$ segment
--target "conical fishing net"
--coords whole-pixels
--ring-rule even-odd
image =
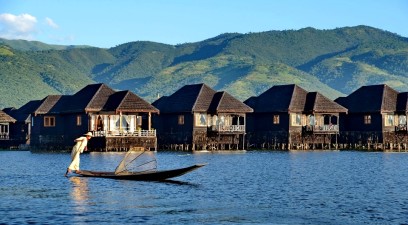
[[[126,154],[125,156],[115,170],[115,174],[122,174],[139,172],[156,171],[157,169],[157,163],[154,152],[147,151],[129,150]]]

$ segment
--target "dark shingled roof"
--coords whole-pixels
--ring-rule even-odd
[[[277,85],[272,87],[258,96],[259,97],[252,97],[244,102],[254,109],[255,112],[303,112],[306,100],[307,91],[298,86],[294,84],[290,84],[288,85]]]
[[[30,122],[31,114],[32,113],[41,105],[42,101],[40,100],[32,100],[27,103],[19,108],[20,109],[12,109],[7,111],[7,113],[18,121],[23,122]]]
[[[16,119],[15,119],[6,113],[4,111],[0,110],[0,122],[7,123],[12,123],[16,122]]]
[[[52,113],[64,113],[89,112],[97,112],[102,110],[107,101],[110,96],[116,92],[105,84],[99,83],[97,84],[92,84],[88,85],[73,95],[64,97],[58,104],[55,108],[50,111]]]
[[[235,113],[233,112],[240,113],[249,113],[253,112],[253,109],[248,106],[224,91],[220,92],[218,92],[215,94],[211,103],[208,110],[209,112],[218,113]]]
[[[39,114],[46,114],[50,112],[51,110],[57,103],[60,100],[61,96],[62,95],[49,95],[42,100],[40,106],[32,113]]]
[[[294,84],[287,85],[277,85],[272,87],[257,97],[251,97],[246,100],[245,103],[254,109],[255,112],[259,112],[263,113],[270,112],[299,112],[322,113],[347,112],[346,108],[331,100],[321,94],[317,92],[308,92],[300,87]]]
[[[10,110],[11,112],[18,111],[19,115],[23,115],[27,118],[30,113],[41,114],[53,114],[74,113],[107,111],[138,112],[153,112],[158,113],[158,110],[150,104],[130,91],[121,91],[117,92],[104,84],[91,84],[93,85],[88,85],[73,95],[50,95],[39,101],[33,101],[26,105],[24,109],[14,110]]]
[[[208,109],[213,97],[216,92],[205,84],[195,84],[191,85],[185,85],[170,96],[164,96],[152,103],[152,105],[159,109],[161,113],[189,112],[196,111],[202,112],[206,112]]]
[[[408,112],[408,92],[403,92],[398,94],[397,101],[396,111],[404,113]]]
[[[111,95],[108,100],[104,108],[105,111],[111,111],[134,112],[150,112],[157,113],[160,111],[159,110],[146,101],[141,98],[135,94],[129,91],[120,91],[113,94]]]
[[[397,102],[398,92],[385,84],[379,85],[362,86],[358,89],[346,97],[339,98],[335,100],[335,101],[348,109],[349,113],[356,113],[379,112],[392,112],[396,111],[397,106]]]
[[[347,108],[346,108],[335,102],[329,99],[321,94],[317,92],[309,92],[307,95],[306,102],[304,110],[305,112],[322,113],[328,113],[337,112],[346,113],[348,112]]]
[[[231,112],[243,113],[252,112],[252,109],[229,94],[225,92],[217,92],[205,84],[201,83],[201,84],[186,85],[181,88],[170,96],[164,96],[152,103],[155,107],[159,109],[162,113],[197,112],[210,112],[215,113],[222,112],[226,112],[233,113]]]

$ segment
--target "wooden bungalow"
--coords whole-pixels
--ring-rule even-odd
[[[344,125],[342,135],[342,142],[348,145],[349,148],[380,149],[394,148],[397,144],[407,143],[405,135],[406,123],[406,112],[407,102],[406,93],[400,93],[385,84],[361,87],[346,97],[341,97],[334,100],[348,109],[349,113],[342,118]]]
[[[29,147],[31,134],[31,124],[32,120],[31,113],[40,106],[41,102],[40,100],[34,100],[29,102],[17,109],[13,108],[8,108],[4,109],[4,112],[16,119],[16,123],[10,124],[10,138],[12,141],[12,146],[20,149],[24,149]]]
[[[10,137],[10,124],[14,123],[17,121],[12,117],[8,115],[8,114],[1,110],[0,111],[0,148],[8,148],[12,147],[12,145]]]
[[[326,149],[337,148],[336,138],[339,133],[339,115],[343,113],[347,113],[347,109],[338,104],[317,92],[308,92],[297,85],[293,84],[289,85],[280,85],[274,86],[258,96],[250,98],[244,102],[254,109],[254,113],[248,115],[247,130],[248,145],[252,148],[271,149],[279,149],[284,150],[289,149]]]
[[[66,96],[56,95],[52,95],[48,96],[42,100],[40,105],[36,110],[32,112],[31,148],[37,150],[69,150],[74,144],[73,140],[89,131],[93,132],[94,137],[88,142],[88,149],[95,151],[122,151],[137,147],[142,147],[146,149],[157,149],[157,140],[156,133],[151,126],[151,113],[159,113],[156,108],[130,91],[121,91],[117,92],[104,84],[93,84],[85,87],[73,95]]]
[[[195,84],[191,85],[186,85],[171,95],[162,97],[152,104],[160,110],[160,115],[154,115],[153,122],[158,134],[159,149],[186,150],[241,150],[245,149],[245,132],[246,114],[252,112],[252,109],[226,92],[217,92],[205,84]]]

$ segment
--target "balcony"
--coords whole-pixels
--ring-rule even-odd
[[[214,125],[211,127],[211,131],[220,132],[237,132],[237,133],[241,132],[245,132],[245,125]]]
[[[303,131],[306,132],[323,133],[327,133],[338,132],[339,130],[339,126],[337,125],[323,125],[319,126],[315,125],[316,126],[306,125],[308,126],[303,126]]]
[[[404,133],[402,132],[407,132],[407,125],[405,124],[400,124],[396,126],[395,127],[395,132]]]
[[[0,133],[0,140],[9,140],[9,133]]]
[[[93,133],[94,137],[156,137],[156,130],[143,130],[131,131],[124,130],[120,131],[94,131]]]

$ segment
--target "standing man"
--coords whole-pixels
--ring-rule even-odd
[[[65,176],[69,175],[67,174],[73,171],[79,171],[80,158],[80,154],[83,153],[84,150],[87,151],[87,144],[89,139],[91,139],[92,135],[92,133],[91,132],[87,132],[85,135],[85,137],[80,137],[74,140],[76,143],[72,150],[71,155],[71,163],[67,169]]]

